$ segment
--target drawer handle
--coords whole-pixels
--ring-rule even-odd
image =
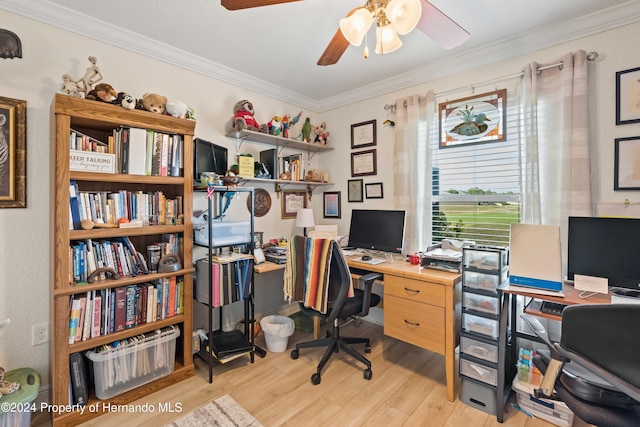
[[[419,325],[420,327],[420,323],[416,323],[408,321],[409,320],[404,319],[404,322],[409,325],[418,327]]]
[[[408,292],[411,292],[416,294],[420,292],[420,290],[408,289],[410,288],[404,287],[404,290]]]

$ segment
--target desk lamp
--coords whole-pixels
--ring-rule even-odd
[[[314,227],[315,225],[313,214],[313,210],[309,208],[302,208],[297,211],[296,218],[296,227],[300,227],[304,229],[304,236],[307,237],[307,227]]]

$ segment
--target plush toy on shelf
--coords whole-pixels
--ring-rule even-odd
[[[301,110],[297,115],[292,117],[288,114],[285,114],[282,118],[282,127],[283,125],[282,133],[283,138],[292,138],[297,139],[298,135],[295,131],[295,126],[299,121],[302,114]]]
[[[273,116],[273,118],[268,122],[269,134],[276,136],[280,136],[283,130],[282,117],[278,116]]]
[[[142,98],[141,102],[144,110],[149,111],[153,113],[164,114],[166,109],[166,104],[168,100],[166,96],[164,96],[154,93],[145,93]]]
[[[86,94],[86,99],[96,100],[108,103],[113,103],[117,96],[117,92],[110,84],[104,83],[99,83],[91,90]]]
[[[123,108],[128,109],[135,109],[136,103],[136,99],[131,95],[127,93],[123,92],[119,92],[116,97],[116,99],[112,102],[116,105],[122,106]]]
[[[327,145],[328,143],[330,132],[326,130],[326,122],[322,122],[321,124],[317,126],[313,125],[313,133],[315,136],[313,142],[315,143],[319,143],[323,145]]]
[[[165,109],[167,114],[177,118],[184,118],[187,116],[189,109],[186,103],[182,101],[178,100],[170,100],[166,102]]]
[[[269,132],[267,124],[259,124],[254,117],[255,112],[253,104],[249,101],[247,99],[236,102],[233,109],[234,115],[232,119],[228,131],[237,131],[235,132],[246,130],[255,131],[263,133],[267,133]]]
[[[313,126],[311,124],[310,119],[308,116],[305,120],[301,130],[302,138],[302,140],[310,143],[311,141],[311,134],[313,130]]]

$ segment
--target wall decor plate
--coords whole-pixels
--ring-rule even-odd
[[[261,217],[267,214],[271,207],[271,198],[269,194],[266,190],[259,188],[254,189],[254,217]],[[250,198],[247,198],[247,208],[250,212],[251,208],[251,202]]]

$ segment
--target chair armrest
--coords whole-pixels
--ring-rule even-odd
[[[363,275],[358,278],[358,281],[362,288],[364,292],[363,299],[362,316],[366,316],[369,312],[373,282],[377,279],[384,277],[381,273],[368,273]]]

